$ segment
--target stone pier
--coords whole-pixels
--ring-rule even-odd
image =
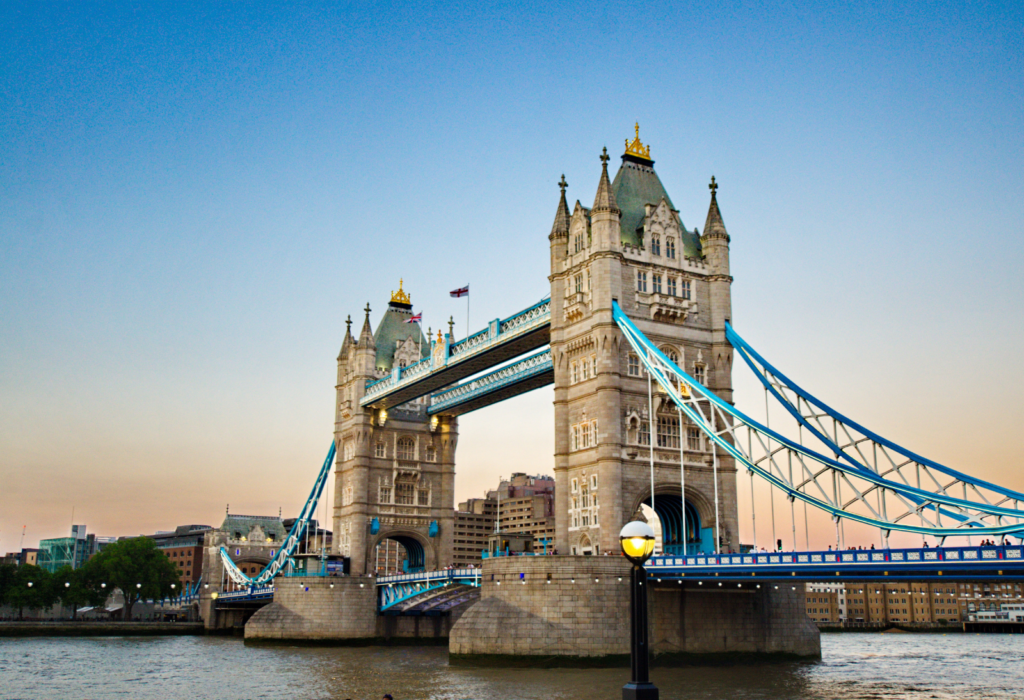
[[[523,665],[561,664],[618,665],[629,662],[629,564],[620,557],[547,556],[488,559],[484,562],[481,598],[453,625],[449,642],[451,663],[499,663]],[[650,608],[652,651],[658,664],[750,656],[769,658],[820,658],[820,633],[803,611],[801,587],[769,584],[726,585],[651,581]]]
[[[398,642],[430,645],[447,643],[451,627],[464,608],[457,608],[439,615],[380,615],[377,611],[377,591],[372,577],[280,577],[275,582],[274,601],[253,614],[245,624],[245,640],[272,640],[364,644]]]

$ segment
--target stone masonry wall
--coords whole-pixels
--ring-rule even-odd
[[[649,602],[652,628],[652,649],[655,654],[705,654],[738,653],[794,655],[808,657],[820,657],[820,635],[817,628],[806,615],[802,603],[802,588],[798,586],[796,591],[785,585],[762,584],[760,589],[751,584],[725,583],[721,586],[698,587],[689,582],[686,586],[673,583],[652,583],[652,597]]]
[[[360,577],[345,578],[303,577],[277,578],[273,603],[262,608],[249,619],[245,626],[245,639],[294,639],[317,640],[374,638],[377,631],[376,590],[372,579]]]
[[[484,561],[481,597],[452,628],[448,641],[452,660],[483,656],[621,657],[629,655],[629,563],[620,557],[539,556],[490,559]],[[657,655],[739,653],[820,656],[820,638],[816,626],[806,617],[799,592],[791,591],[789,586],[753,588],[699,588],[693,583],[657,583],[652,577],[650,605],[652,652]]]
[[[504,655],[517,656],[540,655],[590,657],[629,653],[628,618],[629,590],[628,586],[629,564],[620,557],[535,556],[488,559],[484,561],[481,600],[466,611],[451,630],[449,648],[452,655]]]

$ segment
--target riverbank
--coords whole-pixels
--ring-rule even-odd
[[[0,622],[0,637],[78,637],[101,636],[163,636],[204,635],[203,623],[136,622],[78,621],[48,622],[30,621],[28,622]]]

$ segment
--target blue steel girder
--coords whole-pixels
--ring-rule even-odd
[[[479,597],[480,587],[471,583],[448,582],[448,583],[432,585],[418,592],[413,592],[399,600],[395,600],[385,608],[381,607],[381,612],[387,612],[391,614],[422,614],[447,610],[472,598]]]
[[[550,349],[546,349],[488,374],[447,388],[432,395],[428,413],[455,416],[461,415],[553,383],[554,379],[553,361]]]
[[[446,335],[440,346],[433,340],[428,357],[405,368],[397,367],[386,377],[367,384],[366,392],[360,402],[361,407],[391,408],[436,391],[548,344],[550,340],[550,298],[506,318],[492,320],[486,329],[454,343]]]
[[[1024,580],[1024,546],[1015,546],[820,551],[816,552],[784,552],[682,556],[665,555],[652,557],[645,567],[652,578],[685,581],[705,580],[722,581],[792,580],[811,581],[873,580],[879,581],[936,579],[949,580],[996,578],[1006,580]]]
[[[378,607],[381,612],[407,601],[431,592],[455,585],[480,587],[480,569],[447,569],[438,571],[427,571],[378,577],[376,583],[378,589]]]

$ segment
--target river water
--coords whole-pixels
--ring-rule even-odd
[[[98,700],[119,699],[143,700],[330,699],[378,700],[387,691],[398,700],[424,699],[451,700],[618,700],[629,670],[519,669],[449,667],[445,648],[387,647],[351,648],[337,647],[247,646],[238,639],[213,637],[0,639],[0,699]],[[664,700],[819,700],[954,699],[1024,698],[1024,635],[909,634],[847,633],[822,635],[822,662],[720,667],[655,668],[651,674]]]

